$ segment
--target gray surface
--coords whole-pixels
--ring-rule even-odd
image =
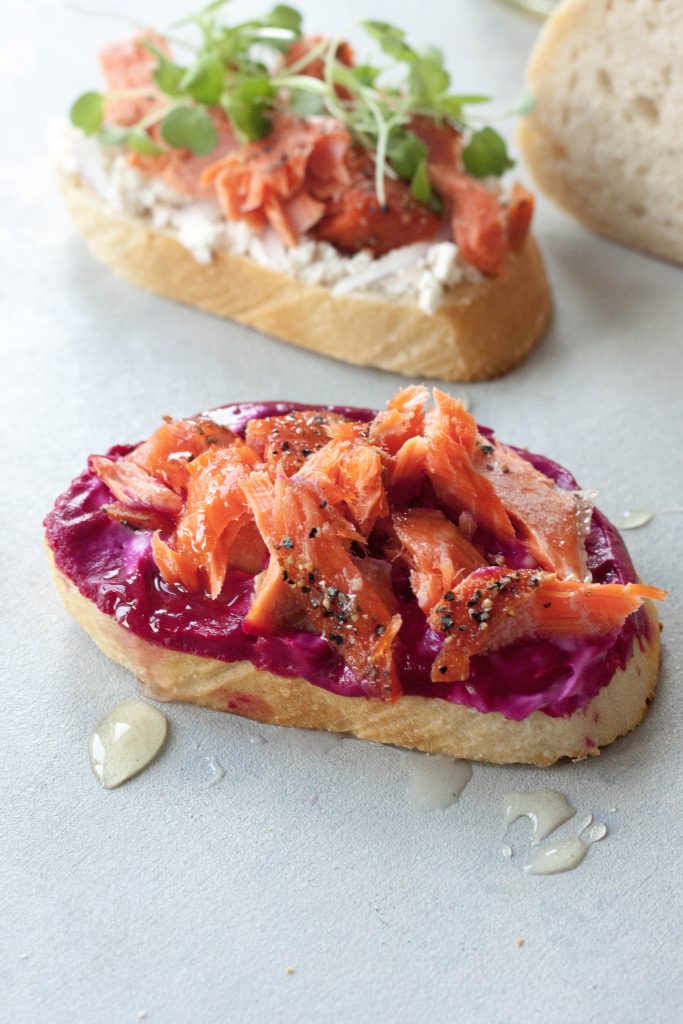
[[[90,452],[147,434],[163,413],[184,414],[221,402],[255,397],[380,404],[400,382],[315,357],[136,291],[93,263],[71,233],[49,179],[42,148],[43,119],[63,111],[77,90],[95,82],[93,50],[108,34],[108,25],[53,4],[5,2],[0,64],[12,87],[3,89],[0,246],[3,256],[2,402],[4,471],[2,575],[2,650],[0,916],[0,1020],[29,1022],[134,1022],[142,1009],[150,1022],[277,1021],[541,1021],[675,1022],[681,1020],[681,786],[682,778],[680,516],[663,517],[628,537],[643,578],[672,590],[665,611],[665,664],[658,699],[645,725],[594,762],[542,771],[478,767],[459,804],[444,812],[414,812],[405,800],[406,761],[395,751],[346,740],[326,752],[290,734],[195,709],[169,706],[172,740],[154,768],[116,792],[102,792],[89,772],[86,750],[90,726],[115,702],[133,693],[133,680],[99,654],[62,610],[48,578],[41,542],[41,518]],[[681,462],[681,271],[593,238],[541,201],[537,228],[550,268],[558,310],[552,331],[524,367],[502,381],[466,388],[478,417],[507,439],[545,451],[571,467],[585,486],[600,488],[602,509],[616,515],[629,506],[664,507],[683,502]],[[390,15],[426,40],[440,40],[459,64],[461,86],[513,96],[537,25],[489,0],[424,5],[403,0]],[[510,787],[562,788],[582,811],[599,812],[611,830],[576,873],[532,879],[500,855],[503,795]],[[205,790],[201,756],[215,754],[227,770],[221,784]],[[148,20],[178,4],[141,3]],[[364,9],[359,3],[338,4],[337,22]],[[522,853],[527,841],[522,827],[513,836]]]

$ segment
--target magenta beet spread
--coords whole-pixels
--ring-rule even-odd
[[[249,660],[255,667],[284,676],[302,676],[316,686],[350,697],[365,696],[366,690],[324,638],[298,630],[260,637],[243,631],[242,622],[253,594],[253,577],[238,571],[229,572],[222,594],[216,600],[164,583],[151,556],[150,532],[135,531],[115,521],[100,509],[112,499],[109,490],[88,470],[71,483],[45,521],[47,537],[58,568],[103,612],[112,616],[124,628],[149,641],[174,650],[227,661]],[[538,709],[553,717],[565,716],[587,705],[631,655],[634,639],[648,636],[648,620],[642,609],[629,617],[621,629],[601,637],[554,640],[524,639],[494,653],[473,658],[471,674],[463,683],[435,684],[430,681],[430,669],[442,638],[430,629],[411,592],[407,572],[394,565],[393,582],[404,622],[396,642],[398,673],[405,694],[432,697],[521,720]],[[588,566],[596,583],[636,581],[632,562],[616,529],[596,509],[586,544]],[[282,414],[307,406],[281,402],[228,405],[210,415],[239,434],[250,419]],[[576,480],[564,469],[545,457],[517,449],[520,454],[564,489],[576,489]],[[374,412],[348,407],[329,407],[334,411],[367,422]],[[505,552],[508,564],[515,565],[517,551]],[[127,454],[130,447],[116,447],[109,455]]]

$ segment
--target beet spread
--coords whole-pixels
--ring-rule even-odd
[[[101,508],[112,500],[108,488],[88,470],[71,483],[45,521],[46,535],[57,566],[99,609],[139,637],[174,650],[230,662],[248,659],[255,667],[284,676],[300,676],[317,686],[350,697],[367,696],[367,687],[360,682],[325,638],[299,630],[286,630],[273,635],[254,635],[241,628],[253,595],[253,576],[231,569],[218,599],[163,582],[151,553],[151,532],[134,530],[110,518]],[[470,675],[463,683],[431,683],[430,670],[444,639],[431,629],[411,590],[407,570],[395,563],[392,569],[392,584],[403,622],[396,641],[396,662],[403,692],[463,704],[483,712],[496,711],[517,722],[538,709],[552,717],[563,717],[587,705],[631,656],[634,641],[648,636],[648,620],[642,609],[630,616],[619,630],[591,638],[523,639],[485,656],[472,657]],[[636,581],[634,568],[619,534],[600,512],[595,509],[586,543],[587,565],[596,583],[627,583]],[[231,404],[211,413],[212,418],[240,435],[249,421],[309,408],[292,402]],[[544,457],[518,449],[517,453],[567,491],[578,488],[575,480],[566,470]],[[341,415],[368,423],[374,412],[347,407],[325,407]],[[521,558],[513,542],[505,553],[507,565],[513,567]],[[108,455],[119,458],[132,448],[116,447]]]

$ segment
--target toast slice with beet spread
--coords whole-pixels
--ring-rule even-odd
[[[550,764],[563,757],[584,758],[639,724],[654,694],[659,666],[659,626],[654,604],[665,592],[639,583],[622,539],[568,472],[545,457],[507,446],[475,422],[462,404],[443,392],[406,387],[380,412],[345,407],[309,407],[286,402],[226,406],[190,419],[165,421],[145,442],[91,457],[87,469],[60,498],[46,520],[46,538],[58,588],[68,609],[108,655],[131,670],[159,699],[191,702],[275,724],[321,729],[481,761]]]
[[[281,5],[262,18],[229,27],[214,4],[189,21],[200,29],[201,43],[189,66],[178,63],[166,38],[150,30],[105,47],[100,56],[105,90],[85,93],[73,105],[70,124],[55,127],[54,158],[59,184],[76,226],[94,255],[126,278],[163,295],[262,330],[280,339],[353,363],[375,366],[405,374],[466,381],[497,376],[517,365],[538,341],[551,315],[549,290],[540,254],[530,232],[534,198],[520,183],[507,184],[503,175],[513,165],[501,136],[491,126],[473,127],[467,112],[485,97],[454,95],[441,54],[410,47],[401,29],[373,20],[361,25],[381,55],[376,63],[358,62],[348,42],[303,34],[299,13]]]

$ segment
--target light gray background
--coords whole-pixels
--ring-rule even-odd
[[[91,726],[112,704],[136,692],[132,677],[107,661],[64,613],[51,586],[41,545],[41,518],[91,452],[147,435],[165,413],[181,415],[230,400],[274,398],[380,405],[401,381],[320,358],[136,290],[93,263],[71,231],[50,178],[44,151],[45,121],[64,112],[76,93],[97,82],[94,49],[122,27],[76,14],[61,3],[4,1],[0,50],[3,156],[0,169],[2,282],[2,705],[0,720],[0,1019],[4,1022],[135,1022],[143,1009],[153,1024],[226,1021],[638,1022],[683,1020],[681,968],[682,762],[680,516],[661,517],[628,538],[643,579],[671,589],[664,613],[665,660],[658,699],[645,725],[592,762],[544,770],[478,766],[460,802],[445,812],[418,813],[406,802],[407,761],[396,751],[347,740],[326,751],[291,734],[197,709],[171,705],[169,747],[152,769],[116,792],[103,792],[89,772],[86,747]],[[628,507],[660,508],[683,503],[681,404],[682,271],[592,237],[541,199],[536,228],[546,256],[556,299],[556,321],[541,347],[520,370],[500,381],[465,388],[480,422],[495,424],[502,438],[546,452],[572,468],[584,486],[600,488],[602,509],[615,516]],[[515,97],[538,24],[491,0],[399,1],[372,11],[407,26],[418,41],[443,46],[463,90],[491,90],[504,104]],[[557,787],[609,825],[610,834],[573,874],[532,879],[500,854],[503,794],[510,788]],[[113,4],[161,26],[184,9],[180,3]],[[310,20],[324,30],[364,12],[363,3],[348,0]],[[227,769],[223,782],[207,790],[202,757],[214,754]],[[523,858],[528,832],[519,825],[511,840]]]

